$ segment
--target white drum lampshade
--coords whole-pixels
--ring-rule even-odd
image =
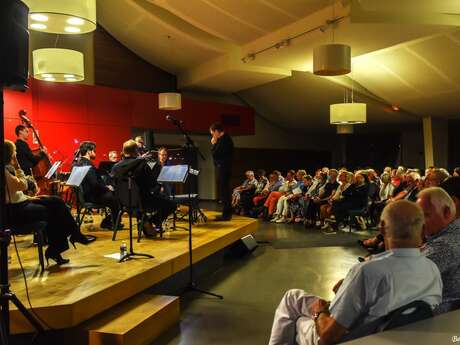
[[[181,94],[179,93],[159,93],[159,109],[164,110],[177,110],[181,109]]]
[[[347,74],[351,72],[351,47],[343,44],[326,44],[315,47],[313,53],[313,72],[315,75],[326,76],[334,76]]]
[[[367,108],[365,103],[341,103],[337,104],[330,104],[330,123],[338,125],[347,124],[355,124],[366,123]]]
[[[23,0],[29,8],[29,29],[44,32],[58,34],[81,34],[91,32],[96,29],[96,0]]]
[[[343,125],[337,125],[336,131],[337,129],[337,134],[353,134],[354,130],[353,125],[345,125],[341,124]]]
[[[35,79],[56,82],[76,82],[84,80],[85,76],[84,71],[84,57],[82,53],[74,50],[55,48],[45,48],[32,51],[33,61],[33,75]]]

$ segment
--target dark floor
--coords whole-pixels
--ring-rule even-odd
[[[356,246],[356,240],[368,234],[362,233],[358,234],[340,233],[333,235],[323,235],[320,230],[305,228],[299,225],[260,223],[256,236],[256,240],[269,242],[258,247],[253,254],[239,259],[228,260],[221,269],[201,282],[201,287],[224,296],[223,300],[201,295],[187,295],[181,304],[182,314],[180,324],[151,345],[267,345],[275,309],[284,292],[291,288],[301,288],[330,300],[333,296],[331,289],[335,282],[342,278],[353,264],[357,263],[356,257],[365,253]]]

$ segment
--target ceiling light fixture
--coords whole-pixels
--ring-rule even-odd
[[[68,26],[63,29],[68,33],[80,33],[81,31],[82,30],[78,27]]]
[[[58,34],[72,34],[87,33],[96,30],[96,0],[23,0],[29,8],[30,29],[38,30]],[[46,29],[39,29],[33,26],[33,20],[38,21],[46,21],[48,25]],[[78,31],[74,29],[66,30],[69,24],[80,26]]]
[[[335,38],[334,34],[335,30],[336,21],[333,19],[326,22],[328,26],[332,26],[331,34],[332,36],[332,43],[318,46],[314,48],[313,55],[313,74],[321,76],[334,76],[347,74],[351,72],[351,47],[347,45],[343,44],[334,43]],[[335,7],[333,3],[332,8],[332,17],[335,18]],[[323,29],[319,28],[324,33]]]
[[[35,30],[39,30],[41,31],[47,29],[47,25],[40,23],[32,23],[31,25],[30,23],[30,28]]]
[[[48,21],[49,18],[46,15],[38,13],[35,13],[30,15],[30,19],[31,19],[35,21],[44,22]]]
[[[181,94],[176,92],[170,92],[166,93],[159,93],[158,95],[158,99],[159,109],[164,110],[177,110],[181,109]]]
[[[327,20],[324,24],[319,25],[313,28],[282,40],[272,45],[265,48],[259,50],[255,52],[246,54],[241,60],[244,63],[254,60],[256,56],[271,49],[278,49],[286,47],[290,45],[293,40],[311,33],[317,31],[325,32],[327,29],[329,27],[337,24],[348,16],[341,16],[331,20]]]
[[[82,53],[74,50],[55,48],[45,48],[32,51],[33,63],[33,78],[40,80],[62,82],[72,82],[81,81],[85,79],[84,70],[84,57]]]
[[[336,104],[330,104],[330,123],[337,125],[347,125],[367,123],[366,122],[367,107],[365,103],[340,103]]]

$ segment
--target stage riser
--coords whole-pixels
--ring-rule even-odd
[[[178,297],[148,295],[141,294],[105,312],[88,323],[85,327],[89,332],[89,345],[148,345],[160,335],[179,321],[180,314],[179,301]]]
[[[163,240],[144,239],[135,245],[136,251],[155,255],[154,259],[137,259],[121,264],[102,256],[117,251],[122,240],[127,240],[127,231],[120,231],[116,242],[111,242],[111,231],[94,231],[99,240],[88,246],[78,246],[77,250],[70,249],[64,254],[71,259],[71,264],[58,267],[49,267],[41,277],[37,272],[36,248],[21,249],[21,257],[26,269],[31,297],[35,312],[47,322],[54,330],[75,328],[79,324],[96,316],[124,301],[146,290],[151,291],[153,286],[162,288],[162,294],[174,294],[188,283],[188,231],[177,231],[168,233]],[[193,262],[203,261],[195,267],[198,280],[219,268],[222,263],[223,249],[246,235],[254,232],[257,228],[257,221],[242,217],[236,217],[230,222],[213,222],[193,227]],[[13,334],[27,333],[32,331],[31,325],[12,307],[11,314],[11,329]],[[12,265],[17,273],[11,279],[13,289],[22,301],[27,302],[22,279],[13,261]],[[207,215],[211,219],[216,213],[208,211]],[[95,223],[98,224],[99,220],[95,215]]]

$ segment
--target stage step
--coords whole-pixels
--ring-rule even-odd
[[[149,344],[157,337],[179,321],[180,314],[179,297],[140,294],[108,310],[101,315],[92,320],[86,328],[89,332],[89,345],[144,345]]]

